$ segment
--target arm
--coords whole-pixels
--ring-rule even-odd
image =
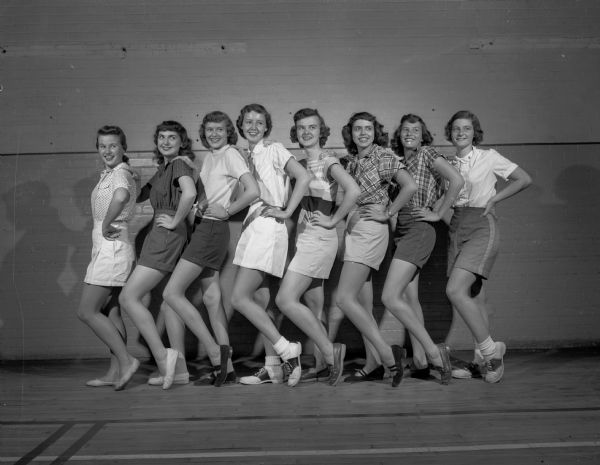
[[[179,224],[188,214],[193,204],[196,197],[196,188],[192,177],[185,175],[178,178],[179,185],[182,191],[182,192],[175,215],[171,217],[170,215],[164,214],[157,215],[156,224],[159,226],[172,230],[176,228]]]
[[[285,166],[285,170],[288,175],[295,180],[295,185],[285,210],[281,210],[274,208],[267,209],[266,216],[282,219],[290,218],[302,199],[308,187],[310,180],[310,175],[295,158],[290,157]]]
[[[259,197],[260,193],[259,187],[253,176],[248,172],[241,176],[239,180],[243,189],[240,196],[230,204],[228,211],[220,204],[209,205],[204,214],[209,215],[224,220],[232,216],[246,207]]]
[[[355,204],[360,194],[360,189],[354,180],[344,169],[340,164],[336,163],[331,166],[330,171],[330,175],[344,191],[344,196],[342,202],[331,217],[324,215],[320,212],[315,212],[314,216],[313,223],[327,229],[331,229],[335,227],[337,223],[344,219]]]
[[[148,200],[150,193],[151,189],[151,185],[147,183],[141,188],[141,189],[136,199],[136,203],[141,203],[147,200]]]
[[[464,180],[457,170],[452,167],[444,158],[440,156],[434,160],[433,166],[443,178],[449,182],[448,188],[444,194],[441,202],[436,202],[433,212],[425,208],[415,209],[414,214],[418,220],[432,222],[436,222],[442,219],[446,218],[455,200],[464,184]]]
[[[530,175],[521,168],[517,166],[508,177],[509,181],[505,188],[498,192],[489,200],[483,213],[484,216],[491,211],[497,203],[514,195],[528,187],[532,182]]]
[[[120,235],[120,230],[111,226],[111,224],[119,215],[127,204],[130,198],[130,194],[128,190],[123,187],[119,187],[114,192],[106,214],[103,220],[102,227],[102,234],[105,239],[110,240],[114,240]]]
[[[373,208],[364,214],[361,214],[361,217],[381,222],[387,222],[391,217],[395,216],[398,212],[411,198],[417,190],[417,186],[416,183],[410,174],[404,169],[400,169],[395,173],[394,178],[400,187],[400,191],[395,200],[388,206],[387,211],[376,208]]]

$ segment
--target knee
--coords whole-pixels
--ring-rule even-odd
[[[396,302],[397,302],[398,298],[394,293],[386,289],[384,289],[381,296],[381,301],[385,308],[392,308]]]
[[[280,292],[276,295],[275,302],[276,307],[282,311],[284,311],[289,307],[292,300],[288,295],[282,292]]]
[[[88,310],[85,309],[81,307],[77,310],[77,317],[83,322],[87,324],[91,319],[91,315]]]
[[[131,296],[130,298],[129,294],[126,289],[123,289],[120,294],[118,299],[120,307],[126,311],[127,311],[131,301]]]
[[[210,288],[202,295],[203,302],[208,311],[213,311],[218,308],[221,301],[221,291],[217,288]]]
[[[163,301],[164,302],[170,306],[172,306],[172,304],[176,296],[176,292],[171,288],[168,285],[163,291],[162,295]],[[163,310],[163,306],[161,304],[161,310]]]
[[[336,296],[335,303],[341,310],[342,310],[347,307],[351,303],[352,299],[351,297],[342,293],[340,293]]]
[[[231,296],[231,297],[230,301],[233,308],[239,311],[241,311],[242,310],[244,301],[247,299],[247,296],[242,295],[234,291]]]
[[[455,284],[451,283],[448,283],[446,287],[446,294],[449,300],[453,303],[454,303],[461,300],[464,294],[463,289],[459,286]]]

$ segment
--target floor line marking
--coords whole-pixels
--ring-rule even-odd
[[[283,456],[287,457],[302,456],[345,456],[407,454],[442,453],[471,452],[501,450],[548,449],[586,447],[600,447],[600,441],[571,441],[569,442],[535,442],[507,444],[485,444],[466,446],[432,446],[400,448],[374,448],[352,449],[329,449],[317,450],[313,449],[293,450],[266,450],[262,451],[252,450],[245,451],[201,452],[158,454],[122,454],[100,455],[72,455],[68,461],[93,461],[136,460],[167,460],[213,458],[271,457]],[[57,456],[38,456],[33,460],[44,462],[57,459]],[[17,457],[0,457],[0,462],[10,462],[19,458]]]

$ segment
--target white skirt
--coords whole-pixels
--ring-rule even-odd
[[[303,221],[298,226],[298,232],[296,240],[296,251],[294,256],[287,269],[313,278],[322,279],[328,279],[337,254],[338,246],[338,235],[335,228],[329,230],[319,226],[315,226],[310,223]]]
[[[288,232],[285,223],[276,221],[274,218],[258,216],[243,230],[237,245],[233,264],[246,268],[259,270],[277,277],[281,278],[283,275],[287,258],[288,242]]]
[[[123,287],[125,284],[133,268],[135,261],[135,253],[133,245],[129,242],[128,231],[126,224],[122,229],[119,237],[113,241],[106,240],[102,235],[102,222],[95,222],[92,234],[92,240],[93,244],[91,256],[91,261],[88,266],[84,281],[85,283],[102,286],[113,287]]]

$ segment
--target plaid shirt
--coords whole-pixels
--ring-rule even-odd
[[[408,204],[408,208],[432,208],[436,201],[441,197],[443,190],[443,180],[439,174],[434,168],[434,161],[442,155],[430,146],[422,146],[416,154],[416,155],[409,158],[403,157],[402,160],[406,165],[406,169],[416,182],[418,189],[411,199]]]
[[[355,179],[360,188],[361,192],[357,201],[357,206],[363,206],[369,204],[378,204],[387,205],[390,200],[388,189],[390,184],[398,170],[405,168],[401,160],[392,150],[381,147],[374,144],[370,152],[360,158],[355,155],[349,155],[349,162],[345,170]]]

